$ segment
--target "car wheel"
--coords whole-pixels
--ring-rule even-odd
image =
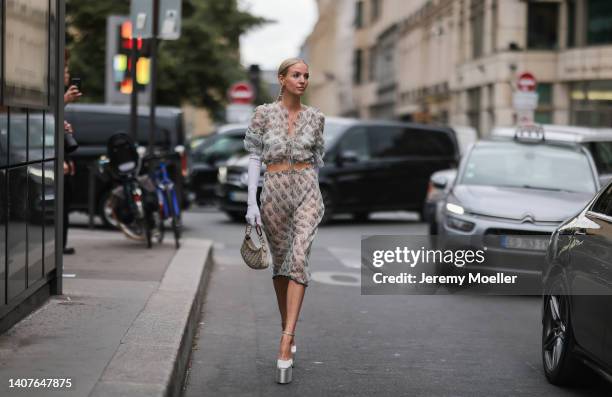
[[[545,375],[549,382],[556,385],[564,385],[573,383],[576,378],[579,364],[572,353],[575,343],[571,325],[568,293],[561,279],[556,278],[547,286],[543,297],[542,326],[542,358]]]
[[[321,187],[320,189],[323,203],[325,208],[323,217],[320,223],[325,224],[329,223],[333,215],[334,206],[333,199],[330,189],[326,187]]]

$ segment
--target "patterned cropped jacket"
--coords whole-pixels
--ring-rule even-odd
[[[284,162],[310,162],[319,168],[323,166],[324,143],[323,132],[325,121],[325,116],[320,110],[302,104],[291,135],[288,132],[288,109],[278,100],[277,102],[261,105],[256,108],[246,133],[244,144],[245,149],[251,153],[258,155],[265,164]]]

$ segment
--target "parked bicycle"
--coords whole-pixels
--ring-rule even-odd
[[[168,159],[172,156],[159,153],[145,155],[144,160],[150,170],[149,175],[155,186],[159,205],[160,225],[162,240],[165,230],[165,226],[164,221],[170,220],[175,242],[176,249],[180,247],[180,242],[182,225],[181,220],[181,210],[178,197],[173,180],[170,178],[168,170]]]

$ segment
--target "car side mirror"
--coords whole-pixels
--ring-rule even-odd
[[[445,189],[448,183],[448,179],[444,176],[436,175],[434,176],[433,176],[431,180],[434,187],[438,189]]]

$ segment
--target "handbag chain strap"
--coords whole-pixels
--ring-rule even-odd
[[[263,250],[266,251],[266,247],[264,238],[263,237],[263,233],[259,224],[256,224],[255,229],[257,234],[259,238],[260,243]],[[246,238],[250,238],[250,235],[252,230],[252,226],[248,223],[246,227],[245,236]]]

